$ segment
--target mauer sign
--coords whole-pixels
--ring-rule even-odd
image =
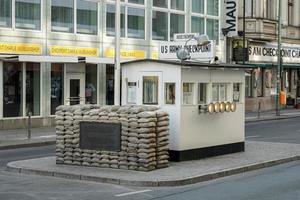
[[[227,29],[228,33],[227,36],[237,36],[238,34],[238,5],[237,0],[225,0],[225,21],[224,25],[226,25],[222,28]]]
[[[249,48],[249,57],[250,61],[254,61],[259,62],[263,61],[264,62],[277,62],[278,51],[277,44],[273,43],[272,43],[267,44],[262,46],[258,45],[250,45]],[[283,62],[288,63],[300,63],[300,46],[296,45],[289,45],[283,44],[282,47],[281,53],[283,61]]]
[[[210,44],[206,46],[198,46],[196,41],[191,39],[185,47],[189,52],[192,60],[194,59],[202,61],[210,61],[213,57],[214,59],[215,51],[215,43],[212,41],[210,41]],[[184,47],[185,43],[185,41],[178,41],[176,42],[162,42],[160,43],[159,52],[159,59],[178,59],[176,54],[179,49]]]

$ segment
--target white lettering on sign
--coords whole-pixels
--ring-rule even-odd
[[[249,57],[250,61],[266,61],[277,62],[277,58],[279,51],[278,52],[277,44],[268,44],[264,46],[249,45]],[[283,62],[290,63],[299,63],[300,61],[300,46],[296,47],[292,46],[283,45],[282,47],[281,54],[283,61]]]
[[[204,61],[210,61],[213,57],[214,59],[215,51],[215,43],[212,41],[209,42],[211,43],[205,46],[198,46],[196,41],[192,40],[185,46],[185,47],[188,51],[190,53],[191,59],[194,59]],[[181,42],[162,42],[160,43],[159,54],[159,59],[173,59],[177,60],[178,59],[176,54],[179,49],[184,48],[185,43],[184,41],[179,41]]]
[[[238,12],[237,8],[238,8],[237,4],[237,0],[226,0],[225,3],[225,7],[226,9],[225,14],[226,12],[225,21],[225,27],[223,28],[227,29],[228,33],[227,36],[237,36],[238,28],[237,26],[238,22]]]

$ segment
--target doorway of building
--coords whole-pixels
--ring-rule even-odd
[[[67,85],[66,90],[67,88],[66,95],[66,105],[73,105],[84,104],[85,102],[85,94],[84,92],[85,88],[84,75],[78,74],[75,75],[69,74],[67,76]]]

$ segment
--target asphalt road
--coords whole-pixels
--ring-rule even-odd
[[[300,199],[300,162],[294,162],[270,168],[237,175],[207,182],[180,187],[148,188],[143,188],[127,187],[114,185],[47,177],[12,173],[4,171],[6,163],[12,161],[54,155],[55,150],[53,145],[51,146],[5,150],[0,151],[0,200],[86,200],[95,200],[93,199],[108,200],[112,199],[141,200],[155,199],[162,200],[199,200],[203,199],[208,200],[228,200],[240,200],[256,200],[274,200],[278,199],[291,200],[295,200]],[[299,119],[288,119],[290,120],[273,121],[252,123],[246,124],[246,136],[248,140],[253,140],[277,142],[283,142],[300,143],[300,126]]]

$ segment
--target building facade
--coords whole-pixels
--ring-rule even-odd
[[[278,35],[277,28],[277,15],[278,9],[277,0],[246,0],[245,27],[246,37],[248,40],[249,56],[249,60],[247,63],[257,68],[256,69],[246,74],[246,110],[251,111],[257,110],[260,103],[262,110],[269,110],[275,108],[276,80],[277,72],[277,55],[278,51],[277,44]],[[286,91],[287,95],[287,105],[292,107],[300,103],[300,29],[300,1],[296,0],[282,0],[282,55],[281,84],[282,90]],[[239,29],[242,30],[243,20],[242,3],[239,6]]]
[[[114,94],[114,67],[113,63],[115,35],[115,1],[111,0],[0,0],[0,94],[0,123],[0,128],[13,128],[25,126],[27,115],[31,112],[34,126],[51,125],[56,106],[64,104],[113,104]],[[222,21],[222,7],[223,1],[215,0],[121,0],[121,59],[158,58],[159,42],[164,41],[172,41],[174,33],[194,32],[208,35],[210,39],[216,41],[216,54],[221,60],[225,60],[225,47],[223,37],[220,33],[220,29]]]

